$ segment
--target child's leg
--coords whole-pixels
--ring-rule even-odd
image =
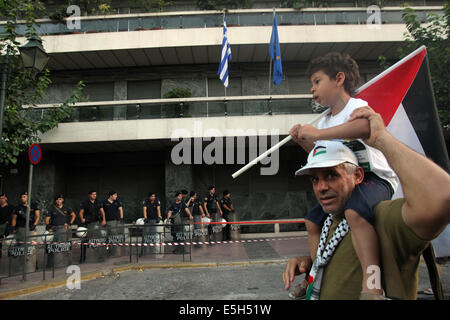
[[[373,271],[368,272],[368,267],[373,266],[380,267],[379,250],[378,237],[373,226],[357,212],[351,209],[347,209],[345,212],[345,216],[351,230],[352,240],[353,246],[359,259],[363,273],[362,292],[369,292],[375,294],[383,294],[383,288],[375,286],[377,283],[381,283],[381,279],[378,281],[370,282],[371,285],[369,289],[367,281],[370,276],[373,275]]]

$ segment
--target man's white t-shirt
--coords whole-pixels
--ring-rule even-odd
[[[394,192],[396,191],[399,185],[399,180],[398,178],[388,163],[381,151],[365,144],[361,140],[357,139],[363,144],[367,151],[368,152],[360,152],[357,156],[361,166],[361,157],[367,159],[368,162],[367,167],[363,166],[366,171],[370,171],[391,184]],[[361,99],[350,98],[350,99],[344,109],[334,116],[330,113],[322,118],[319,122],[317,126],[318,129],[323,129],[332,127],[343,124],[349,120],[352,112],[359,107],[369,106],[367,102]],[[317,144],[320,141],[316,141]]]

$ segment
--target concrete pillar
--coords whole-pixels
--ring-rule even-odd
[[[185,189],[189,192],[193,189],[194,185],[193,172],[193,166],[184,164],[176,165],[172,163],[171,156],[171,150],[170,148],[166,150],[165,157],[165,186],[166,206],[167,209],[174,200],[174,196],[176,191],[180,191],[181,189]],[[164,215],[167,213],[165,211]]]
[[[114,100],[127,100],[127,81],[123,80],[119,80],[114,82]],[[113,110],[113,120],[126,120],[127,116],[127,107],[125,106],[115,106]]]
[[[55,193],[64,193],[65,189],[62,183],[62,173],[57,163],[57,154],[50,152],[45,152],[43,155],[43,160],[38,164],[34,166],[33,171],[32,200],[32,202],[39,202],[39,208],[41,209],[41,218],[47,213],[42,211],[47,210],[54,200]],[[25,185],[22,189],[26,190],[29,186]],[[28,169],[26,174],[28,177]]]

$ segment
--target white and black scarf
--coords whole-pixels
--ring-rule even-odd
[[[316,258],[313,264],[309,275],[308,282],[309,284],[307,292],[306,300],[319,300],[323,274],[325,267],[333,255],[340,242],[349,231],[349,226],[345,218],[339,224],[332,237],[325,248],[325,246],[328,235],[333,219],[331,213],[325,221],[321,231],[320,241],[318,246]]]

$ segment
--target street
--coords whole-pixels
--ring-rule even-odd
[[[281,277],[285,264],[278,263],[254,264],[240,266],[225,266],[209,268],[149,269],[138,271],[131,270],[116,274],[112,273],[99,278],[81,283],[81,289],[70,290],[65,287],[58,288],[17,298],[23,300],[104,300],[108,299],[119,300],[289,300],[287,293],[284,289]],[[450,299],[450,264],[442,265],[442,280],[446,299]],[[429,287],[429,282],[425,264],[421,262],[419,276],[419,290],[423,290]],[[434,297],[421,294],[418,299],[434,300]],[[299,279],[294,282],[298,283]]]

